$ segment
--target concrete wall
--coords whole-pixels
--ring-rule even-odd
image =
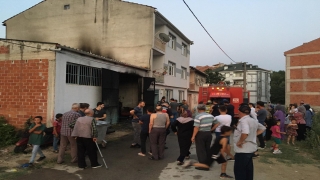
[[[0,40],[0,115],[6,117],[9,123],[19,128],[23,128],[26,121],[30,116],[43,116],[43,123],[46,123],[48,127],[52,126],[54,99],[53,100],[54,92],[54,76],[55,54],[54,52],[41,50],[40,47],[44,49],[54,48],[56,46],[51,44],[35,43],[22,42],[18,41]]]
[[[154,9],[146,6],[115,0],[66,0],[62,1],[50,0],[46,0],[38,5],[6,21],[7,31],[6,38],[40,41],[51,42],[55,42],[72,47],[128,63],[143,67],[149,67],[150,53],[153,43]],[[64,10],[64,5],[70,5],[70,9]]]

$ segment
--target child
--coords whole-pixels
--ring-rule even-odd
[[[29,162],[29,165],[32,166],[37,153],[41,154],[40,155],[40,158],[36,161],[39,162],[46,158],[42,152],[40,148],[41,142],[42,144],[43,135],[43,131],[44,131],[46,127],[45,125],[41,123],[42,119],[42,117],[40,116],[36,116],[34,119],[34,123],[30,126],[29,131],[30,135],[28,144],[32,144],[33,146],[32,155]]]
[[[211,146],[210,151],[212,155],[213,156],[209,159],[207,159],[207,163],[206,164],[198,163],[194,163],[191,161],[185,162],[184,167],[193,166],[194,166],[199,170],[209,170],[209,167],[214,163],[212,162],[217,161],[219,164],[223,164],[221,166],[221,171],[220,178],[224,179],[225,178],[234,178],[226,174],[227,162],[227,161],[224,156],[225,151],[226,153],[227,148],[228,138],[232,133],[232,128],[227,126],[222,126],[221,129],[221,135],[215,139],[215,141],[213,145]]]
[[[61,126],[62,116],[64,115],[60,114],[58,114],[56,115],[56,119],[53,123],[53,136],[54,134],[53,141],[53,145],[54,151],[52,152],[58,153],[58,144],[60,137]]]
[[[272,146],[273,148],[273,154],[279,154],[283,153],[279,150],[279,144],[281,144],[281,134],[287,134],[284,132],[280,132],[280,120],[277,120],[276,125],[272,126],[271,128],[272,134],[272,136],[274,140],[274,142]]]
[[[295,119],[292,119],[291,122],[291,124],[288,124],[287,129],[288,138],[287,140],[287,144],[290,144],[290,141],[292,137],[292,144],[295,145],[295,138],[298,134],[297,133],[298,126]]]

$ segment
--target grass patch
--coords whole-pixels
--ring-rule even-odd
[[[267,164],[275,164],[270,160],[271,159],[264,156],[260,156],[259,158],[259,162]]]
[[[280,148],[283,153],[281,154],[274,155],[268,148],[264,150],[259,151],[261,159],[260,162],[271,164],[272,162],[271,158],[279,162],[286,164],[290,166],[292,164],[317,164],[320,162],[313,158],[311,154],[310,155],[303,146],[302,143],[298,142],[297,141],[296,146],[290,145],[285,144],[287,143],[281,143]],[[272,142],[271,141],[267,143],[267,147],[271,147]]]

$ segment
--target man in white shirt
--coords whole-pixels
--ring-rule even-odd
[[[219,115],[214,118],[219,122],[219,126],[216,128],[215,132],[216,138],[220,137],[221,133],[221,127],[226,126],[230,127],[230,126],[232,122],[232,116],[227,114],[227,107],[223,105],[219,106]],[[230,138],[229,136],[228,139],[228,140],[226,152],[225,153],[230,157],[226,160],[230,161],[234,161],[234,157],[231,153]]]
[[[249,103],[249,106],[251,109],[250,115],[253,119],[258,120],[257,117],[256,108],[255,110],[255,105],[253,103]]]
[[[239,108],[239,115],[240,119],[235,131],[234,132],[234,145],[235,157],[234,172],[236,180],[253,180],[253,171],[254,173],[253,161],[252,159],[254,154],[257,150],[257,146],[256,139],[257,135],[261,134],[267,129],[256,120],[250,117],[251,109],[248,104],[242,103]]]

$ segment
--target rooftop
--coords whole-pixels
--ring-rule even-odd
[[[214,69],[213,71],[217,72],[230,71],[243,71],[244,69],[243,63],[239,63],[235,64],[228,64],[227,66],[227,64],[218,68]],[[247,70],[265,71],[269,71],[270,70],[263,69],[258,67],[257,65],[247,64],[246,67]]]
[[[302,44],[302,45],[292,49],[285,52],[284,51],[284,55],[300,53],[313,52],[315,52],[320,51],[320,38],[316,39],[312,41]]]
[[[190,69],[193,70],[198,73],[206,77],[207,76],[209,76],[207,74],[203,72],[192,66],[190,66]]]
[[[59,47],[62,50],[71,52],[83,55],[101,60],[125,66],[130,67],[137,69],[148,71],[150,69],[143,67],[141,67],[130,64],[120,61],[102,56],[94,54],[90,52],[89,52],[74,48],[63,45],[61,45],[57,43],[50,42],[32,41],[21,40],[13,39],[6,39],[0,38],[0,42],[1,41],[11,44],[20,45],[22,45],[15,42],[26,42],[38,44],[46,44],[55,45],[58,50],[59,50]],[[27,47],[39,49],[38,48],[37,46],[25,46]],[[44,50],[49,51],[53,51],[55,50],[49,49],[41,49]]]

